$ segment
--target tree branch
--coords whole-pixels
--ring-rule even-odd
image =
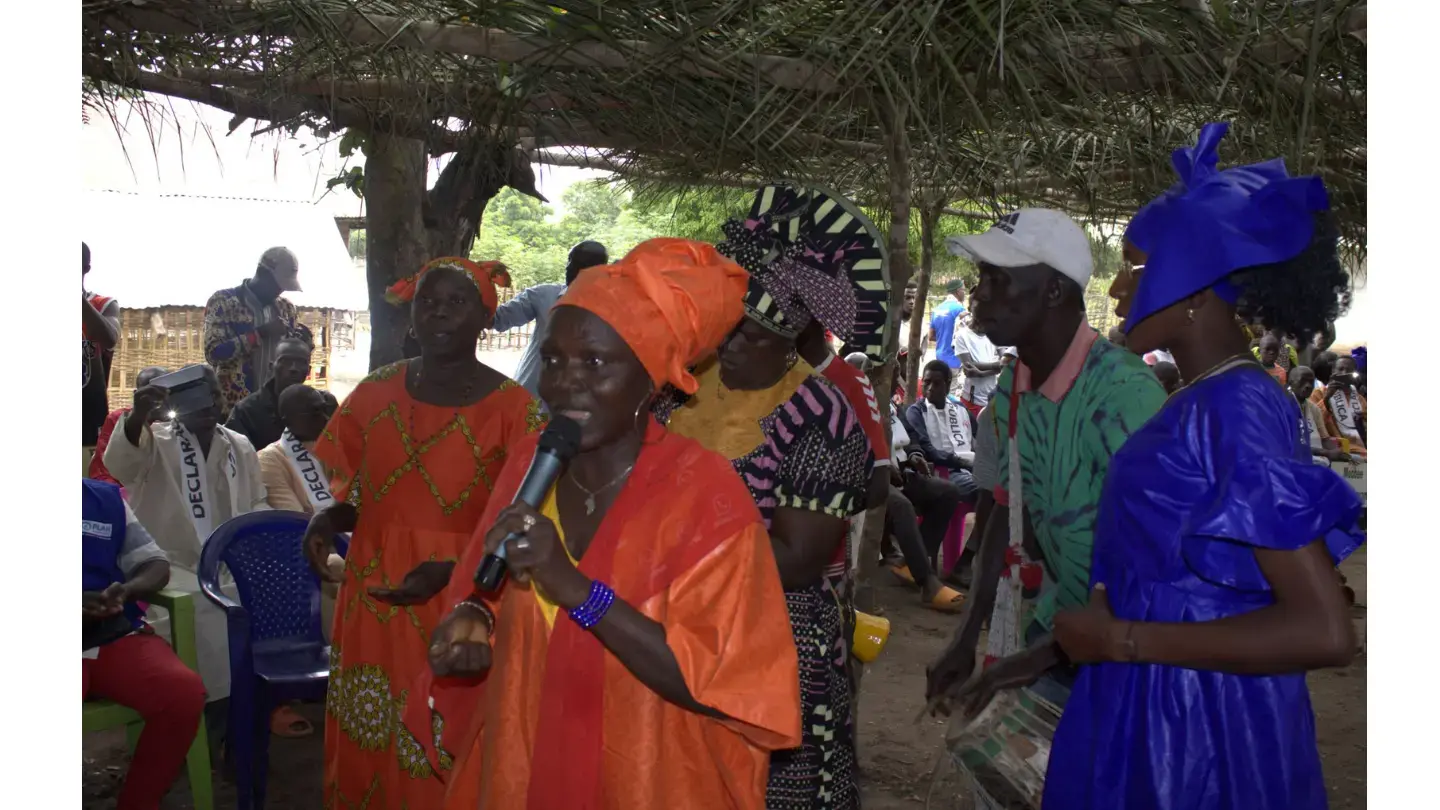
[[[327,117],[335,129],[353,127],[369,131],[378,131],[423,141],[436,154],[456,150],[465,138],[463,133],[449,131],[428,122],[387,115],[373,115],[362,107],[344,102],[311,100],[304,102],[292,99],[272,100],[250,96],[217,86],[179,79],[157,73],[122,68],[91,57],[82,59],[82,74],[90,78],[135,89],[203,103],[241,117],[269,121],[288,121],[310,114]]]
[[[618,48],[593,41],[560,41],[468,25],[449,25],[390,16],[338,12],[327,15],[336,35],[355,45],[409,48],[423,52],[479,57],[508,63],[624,70],[636,69],[633,55],[653,59],[672,57],[667,68],[699,77],[754,77],[779,88],[827,93],[839,92],[843,86],[827,71],[803,59],[769,55],[747,55],[736,51],[728,56],[739,64],[731,67],[711,57],[641,41],[618,41]],[[299,36],[306,31],[269,24],[260,6],[228,2],[199,3],[192,0],[160,0],[154,9],[128,7],[117,9],[109,16],[121,18],[132,29],[162,34],[212,33],[233,36],[268,32]]]

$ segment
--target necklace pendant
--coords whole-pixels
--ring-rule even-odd
[[[594,496],[591,495],[586,498],[585,502],[586,516],[593,515],[596,509],[596,504]]]

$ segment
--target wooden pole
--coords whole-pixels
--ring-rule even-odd
[[[915,401],[915,391],[922,358],[920,348],[925,322],[924,309],[929,290],[934,258],[936,229],[940,215],[944,209],[943,204],[928,200],[921,205],[920,220],[922,244],[921,265],[916,276],[915,309],[908,324],[908,331],[905,338],[908,355],[904,371],[906,380],[905,401],[907,406]]]
[[[910,272],[908,256],[911,186],[909,144],[907,130],[908,104],[896,99],[889,104],[883,119],[885,123],[891,216],[888,238],[889,270],[891,285],[891,315],[897,327],[890,330],[889,343],[885,348],[887,356],[894,357],[899,347],[899,311]],[[871,613],[876,607],[874,582],[879,570],[880,546],[884,531],[885,506],[867,511],[857,559],[856,608]],[[870,378],[875,391],[882,421],[888,431],[895,364],[893,362],[871,371]]]

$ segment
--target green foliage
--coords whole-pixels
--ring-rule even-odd
[[[721,226],[730,218],[743,215],[749,210],[754,192],[748,190],[702,187],[690,187],[667,192],[648,193],[634,200],[631,205],[639,220],[658,233],[676,237],[704,241],[718,241],[721,237]]]
[[[668,236],[712,242],[722,239],[721,227],[728,218],[745,215],[753,195],[748,190],[695,187],[659,191],[649,190],[638,196],[602,180],[575,183],[566,189],[562,198],[563,216],[555,208],[507,187],[489,202],[471,256],[478,260],[501,260],[509,266],[515,288],[562,282],[569,249],[579,241],[594,240],[606,246],[613,260],[649,238]],[[958,278],[969,288],[978,279],[974,265],[951,254],[944,244],[947,237],[983,232],[990,224],[984,220],[942,215],[936,225],[932,275],[928,298],[931,306],[943,299],[945,282]],[[1096,283],[1107,287],[1122,261],[1118,236],[1091,234]],[[919,212],[913,210],[908,244],[912,269],[919,270],[922,242]],[[882,232],[888,232],[889,212],[864,209]],[[364,254],[364,231],[352,233],[352,255]]]
[[[540,283],[562,283],[569,249],[580,241],[593,240],[605,245],[612,259],[622,256],[642,241],[663,235],[715,242],[720,236],[720,226],[727,218],[743,212],[749,204],[749,193],[688,190],[670,195],[634,199],[631,194],[603,181],[579,182],[567,188],[562,199],[564,214],[558,217],[554,208],[507,188],[490,201],[483,217],[479,236],[472,251],[472,259],[503,261],[510,269],[516,290]]]
[[[339,186],[344,187],[360,198],[364,198],[364,174],[363,167],[353,166],[346,171],[328,180],[326,184],[327,190],[332,190]]]

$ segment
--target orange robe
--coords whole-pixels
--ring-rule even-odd
[[[724,720],[710,719],[670,704],[641,683],[596,638],[562,614],[548,627],[532,588],[507,581],[498,600],[486,598],[497,612],[492,668],[481,683],[425,678],[415,691],[432,696],[429,713],[413,704],[405,722],[418,734],[430,732],[429,754],[442,767],[461,752],[444,807],[448,810],[567,810],[704,808],[758,810],[764,807],[770,750],[794,747],[800,743],[800,702],[796,654],[785,599],[767,535],[752,499],[726,459],[653,424],[635,469],[580,561],[580,571],[611,586],[618,597],[661,625],[693,698],[729,716]],[[529,440],[506,467],[482,526],[511,501],[535,449]],[[442,603],[451,606],[471,593],[463,575],[474,571],[484,553],[478,530]]]
[[[326,706],[324,795],[326,807],[378,810],[430,810],[441,805],[445,785],[435,778],[421,748],[400,723],[411,685],[427,668],[428,633],[448,609],[440,601],[409,607],[390,606],[371,599],[367,588],[397,585],[419,561],[457,559],[483,515],[511,444],[544,424],[538,401],[516,383],[508,382],[479,402],[459,409],[418,403],[406,392],[403,361],[379,370],[359,384],[333,418],[315,448],[315,455],[334,472],[333,492],[358,506],[361,514],[348,551],[333,624],[330,680]]]

